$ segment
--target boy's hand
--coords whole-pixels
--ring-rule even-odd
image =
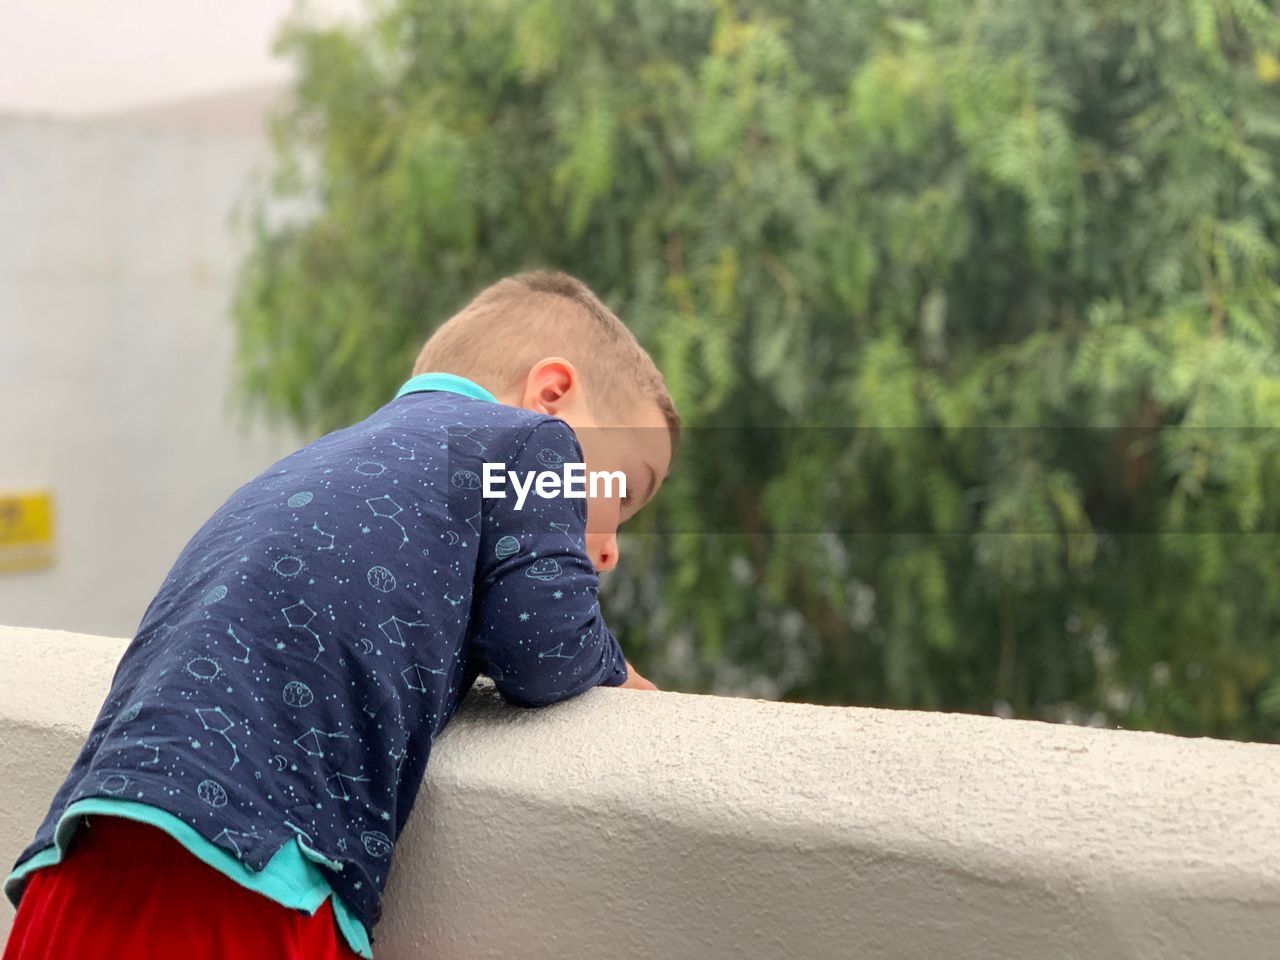
[[[622,684],[618,685],[621,688],[626,688],[655,691],[658,690],[657,686],[639,674],[628,660],[626,664],[628,671],[628,675],[626,680]]]

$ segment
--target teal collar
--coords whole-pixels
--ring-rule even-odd
[[[396,395],[396,399],[411,393],[427,391],[442,391],[455,393],[475,399],[498,404],[497,398],[480,385],[466,378],[447,373],[431,372],[414,376],[401,387]]]

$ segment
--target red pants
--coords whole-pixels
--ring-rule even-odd
[[[78,831],[64,861],[30,874],[2,960],[354,960],[358,957],[345,944],[327,900],[313,917],[282,906],[243,887],[195,858],[173,839],[157,829],[117,817],[95,816]]]

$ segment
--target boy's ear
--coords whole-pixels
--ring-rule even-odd
[[[579,389],[579,377],[572,363],[561,357],[550,357],[540,361],[531,368],[525,382],[524,393],[520,406],[554,416],[575,403]]]

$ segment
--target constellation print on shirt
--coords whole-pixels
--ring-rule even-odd
[[[390,444],[392,447],[402,451],[407,451],[410,455],[406,457],[398,457],[397,459],[402,462],[416,460],[416,453],[412,448],[406,447],[400,444],[393,438]]]
[[[290,628],[296,630],[304,630],[312,636],[318,648],[313,659],[318,660],[320,655],[326,649],[319,635],[310,625],[317,614],[304,600],[300,600],[293,604],[280,610]],[[277,644],[278,648],[282,644]]]
[[[153,752],[151,758],[138,763],[139,767],[158,765],[160,764],[160,750],[159,746],[151,744],[146,744],[143,740],[139,739],[136,743],[137,747],[143,750],[149,750]]]
[[[459,454],[482,455],[486,452],[486,446],[474,436],[478,427],[461,423],[455,423],[444,426],[447,439],[446,444],[447,448]]]
[[[414,663],[400,672],[409,689],[421,692],[426,692],[430,689],[427,675],[433,675],[444,676],[445,669],[430,668],[418,663]]]
[[[395,615],[378,625],[379,629],[391,644],[401,647],[406,647],[411,643],[416,646],[419,638],[430,630],[430,624],[423,621],[405,621]]]
[[[197,708],[196,713],[202,725],[204,730],[216,733],[222,737],[231,749],[233,758],[229,768],[233,769],[239,762],[239,755],[237,747],[226,732],[233,729],[236,725],[220,706],[212,708]]]
[[[326,791],[330,797],[344,801],[348,801],[353,797],[347,788],[347,784],[366,783],[370,782],[370,778],[365,776],[356,776],[345,774],[339,772],[329,777],[326,786]]]
[[[550,523],[550,527],[560,532],[573,544],[578,547],[583,546],[583,538],[571,533],[570,526],[567,522],[553,522]]]
[[[236,657],[232,657],[232,661],[248,664],[250,649],[248,645],[241,640],[236,634],[234,629],[234,625],[228,625],[227,629],[227,633],[237,645],[244,649],[244,658]]]
[[[323,743],[320,738],[333,739],[348,739],[348,734],[339,732],[326,732],[313,726],[305,733],[294,739],[293,743],[309,756],[321,758],[326,756]]]
[[[256,826],[248,832],[232,830],[226,827],[213,838],[213,843],[221,845],[230,845],[234,850],[237,856],[243,856],[239,841],[249,840],[249,839],[262,841],[264,838],[256,832]]]
[[[369,498],[364,501],[376,518],[391,520],[401,531],[401,548],[410,542],[406,529],[396,518],[405,509],[387,494],[376,498]]]

